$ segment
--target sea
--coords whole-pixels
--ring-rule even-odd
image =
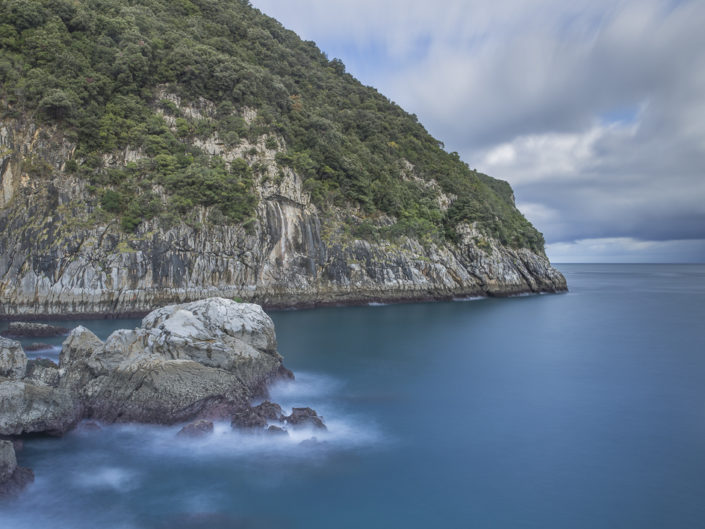
[[[271,398],[285,407],[313,406],[326,420],[328,432],[300,431],[287,438],[245,434],[218,423],[212,436],[198,441],[177,438],[178,426],[103,425],[101,429],[80,428],[61,438],[28,439],[18,460],[35,471],[36,481],[17,499],[0,501],[1,529],[302,528],[363,528],[702,529],[705,525],[705,265],[558,264],[568,281],[569,293],[497,299],[459,299],[452,302],[329,308],[271,313],[277,329],[279,349],[297,380],[273,386]],[[104,338],[116,328],[137,326],[139,320],[95,320],[80,322]],[[60,339],[33,356],[58,357]]]

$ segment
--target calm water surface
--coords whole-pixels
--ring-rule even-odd
[[[567,294],[431,304],[326,309],[273,313],[281,351],[298,382],[275,387],[273,398],[285,406],[310,405],[324,415],[330,429],[315,446],[299,444],[314,433],[303,432],[285,441],[233,433],[227,424],[217,425],[215,436],[205,441],[176,440],[176,429],[135,426],[104,427],[100,432],[76,431],[61,439],[38,439],[27,442],[20,463],[34,469],[38,479],[18,501],[0,503],[0,527],[5,528],[471,528],[705,528],[705,265],[561,265],[572,291]],[[137,321],[84,322],[103,338],[116,327],[133,327]]]

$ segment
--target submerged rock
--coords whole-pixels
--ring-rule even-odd
[[[285,422],[290,425],[298,427],[302,427],[309,426],[323,430],[327,429],[321,418],[316,411],[307,407],[305,408],[293,408],[290,416],[284,418]]]
[[[204,420],[200,420],[189,424],[183,427],[176,435],[180,437],[199,438],[212,433],[214,430],[214,426],[213,422]]]
[[[0,443],[0,484],[8,480],[14,472],[17,467],[17,465],[14,447],[11,441],[2,440]]]
[[[1,332],[0,336],[11,338],[41,338],[65,336],[69,334],[69,329],[61,327],[38,323],[18,322],[11,322],[8,326],[7,330]]]
[[[265,428],[270,421],[282,421],[284,416],[281,408],[278,404],[266,401],[257,406],[244,408],[237,413],[233,415],[231,423],[233,427],[245,429],[258,429]]]
[[[17,494],[30,483],[34,481],[34,475],[31,470],[18,466],[16,461],[15,450],[11,441],[0,440],[0,497]]]
[[[27,363],[27,358],[19,342],[0,337],[0,377],[3,377],[16,380],[21,379],[25,376]]]
[[[274,425],[270,425],[266,430],[267,433],[271,435],[284,436],[289,436],[289,434],[287,430],[281,427]]]
[[[311,449],[312,448],[323,448],[329,444],[325,441],[319,441],[317,437],[314,436],[304,440],[299,443],[299,446]]]

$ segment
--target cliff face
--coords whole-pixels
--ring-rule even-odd
[[[105,215],[86,181],[66,174],[64,164],[73,156],[74,145],[53,128],[42,128],[30,120],[6,120],[0,124],[0,177],[2,192],[0,207],[0,316],[62,315],[91,313],[112,314],[147,312],[159,306],[217,296],[242,299],[270,306],[287,306],[424,299],[560,291],[566,288],[565,278],[551,266],[545,256],[525,248],[507,248],[469,222],[458,225],[456,242],[397,238],[392,241],[362,239],[351,235],[348,224],[357,212],[349,207],[319,211],[302,185],[302,179],[290,168],[277,166],[275,154],[286,149],[283,139],[263,136],[253,145],[246,141],[227,149],[215,136],[198,147],[228,161],[241,158],[260,169],[253,174],[257,202],[255,219],[247,225],[218,225],[208,222],[209,208],[199,207],[194,215],[200,222],[179,222],[167,227],[157,219],[143,222],[134,234],[122,231],[117,221]],[[146,155],[139,152],[119,151],[105,157],[105,165],[122,166]],[[437,192],[438,201],[452,203],[453,198]],[[380,216],[378,224],[392,221]]]

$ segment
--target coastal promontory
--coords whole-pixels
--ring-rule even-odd
[[[567,283],[545,258],[543,237],[516,208],[510,185],[473,169],[431,136],[419,121],[383,95],[353,78],[342,64],[243,1],[87,0],[46,2],[4,0],[0,4],[0,317],[144,314],[160,306],[222,295],[274,307],[415,300],[562,291]]]

